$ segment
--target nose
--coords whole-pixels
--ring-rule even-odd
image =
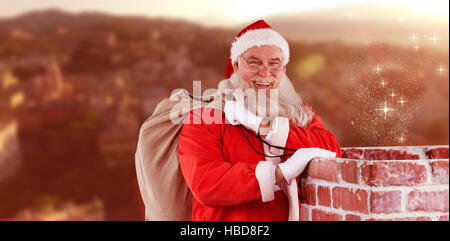
[[[260,67],[259,72],[262,77],[267,77],[271,75],[270,71],[270,67],[265,65],[264,65]]]

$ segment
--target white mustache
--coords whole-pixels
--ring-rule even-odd
[[[288,117],[294,124],[299,126],[306,127],[310,122],[314,115],[308,108],[302,105],[303,102],[301,97],[295,90],[291,82],[288,77],[284,74],[282,80],[278,89],[280,94],[278,96],[278,116]],[[243,91],[251,90],[256,91],[248,82],[240,78],[239,74],[234,73],[228,81],[230,81],[230,88],[225,84],[221,87],[219,84],[219,89],[228,88],[235,90],[240,89]],[[248,80],[254,83],[253,81],[272,81],[272,76],[263,77],[259,76],[256,76]],[[269,110],[264,113],[271,115],[272,106],[271,105]],[[273,101],[269,101],[266,103],[270,104],[274,103]]]

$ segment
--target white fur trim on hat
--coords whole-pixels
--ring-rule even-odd
[[[261,29],[250,30],[246,32],[242,35],[232,44],[231,51],[231,56],[232,63],[235,63],[238,57],[248,49],[255,46],[274,45],[278,47],[282,50],[283,58],[283,65],[287,64],[289,60],[289,47],[287,41],[277,32],[269,28]]]

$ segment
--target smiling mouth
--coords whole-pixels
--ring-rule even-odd
[[[267,89],[271,87],[272,85],[272,83],[266,83],[254,82],[255,87],[259,89]]]

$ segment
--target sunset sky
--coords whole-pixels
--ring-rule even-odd
[[[331,0],[309,1],[274,0],[244,1],[233,0],[225,1],[199,0],[182,1],[176,0],[75,0],[71,1],[67,0],[62,1],[60,0],[0,0],[0,18],[11,17],[33,10],[37,10],[51,8],[56,8],[72,12],[89,11],[97,11],[122,15],[138,15],[154,17],[180,18],[211,25],[231,26],[266,16],[293,13],[302,11],[322,9],[345,6],[350,6],[367,3],[372,3],[396,6],[402,6],[428,14],[439,16],[448,17],[449,13],[449,0],[424,0],[420,1],[404,0],[379,0],[375,1],[363,0]]]

